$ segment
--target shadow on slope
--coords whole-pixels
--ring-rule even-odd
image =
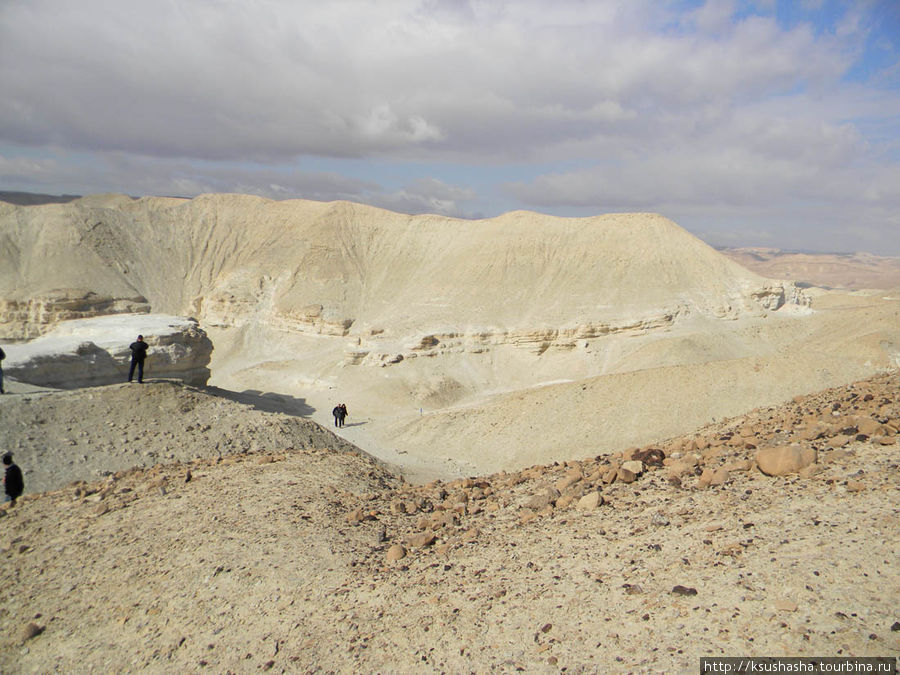
[[[213,386],[207,386],[202,389],[205,393],[232,401],[248,405],[259,411],[280,413],[300,417],[309,417],[317,410],[309,404],[304,399],[285,394],[248,389],[241,392],[233,391]]]

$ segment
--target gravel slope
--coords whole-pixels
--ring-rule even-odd
[[[146,671],[285,672],[695,672],[701,655],[900,655],[895,601],[900,591],[897,434],[900,417],[896,372],[759,410],[659,445],[610,456],[424,486],[405,485],[365,455],[328,448],[242,453],[113,474],[103,481],[25,497],[15,508],[0,508],[0,669],[4,672]],[[792,444],[818,452],[818,461],[800,475],[765,476],[754,463],[759,448]],[[623,460],[644,456],[644,471],[631,482]],[[589,503],[599,491],[603,504]]]

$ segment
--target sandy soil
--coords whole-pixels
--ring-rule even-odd
[[[242,453],[113,474],[105,479],[24,498],[13,508],[0,509],[0,588],[0,670],[6,672],[111,671],[322,672],[695,672],[701,655],[900,655],[896,599],[900,590],[897,434],[900,423],[897,373],[758,410],[658,445],[621,454],[423,486],[406,485],[364,455],[327,448]],[[758,447],[791,445],[818,450],[818,461],[800,475],[766,476],[753,463]],[[634,455],[645,457],[644,471],[631,482],[628,473],[607,484],[609,471]],[[201,396],[159,384],[159,403]],[[82,467],[61,462],[61,479],[76,479]],[[116,387],[91,391],[97,401],[121,395]],[[52,405],[60,425],[67,419],[62,397]],[[76,427],[93,433],[99,425],[84,418]],[[246,413],[286,424],[281,414]],[[202,439],[188,435],[199,457]],[[599,492],[602,505],[581,500]]]

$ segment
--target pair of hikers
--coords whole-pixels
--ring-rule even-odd
[[[336,406],[335,406],[332,412],[335,420],[335,427],[343,427],[345,418],[348,416],[347,405],[342,403]]]

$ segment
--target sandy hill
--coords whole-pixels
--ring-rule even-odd
[[[898,465],[896,452],[900,421],[897,374],[889,374],[752,411],[683,437],[599,457],[420,486],[404,484],[362,453],[324,447],[213,455],[202,435],[185,435],[184,444],[208,458],[113,473],[101,481],[80,482],[0,508],[0,585],[6,591],[0,609],[0,669],[4,672],[88,671],[345,672],[696,672],[700,655],[882,656],[900,653],[898,596]],[[110,406],[135,394],[124,386],[92,390],[85,401],[68,394],[14,402],[18,414],[39,405],[47,417],[102,438],[93,405]],[[180,385],[153,385],[143,395],[173,423],[213,424],[223,412],[217,402]],[[282,426],[289,420],[258,411],[243,411]]]
[[[619,214],[572,220],[519,211],[488,220],[468,221],[432,216],[408,216],[347,202],[273,201],[241,195],[209,195],[187,200],[96,195],[69,203],[22,207],[0,203],[0,297],[25,303],[63,289],[88,289],[101,297],[133,301],[145,297],[154,312],[194,315],[204,323],[235,326],[257,321],[298,330],[334,333],[383,331],[403,337],[433,333],[499,333],[588,326],[600,333],[611,324],[665,318],[680,311],[732,316],[764,305],[775,309],[792,290],[768,284],[661,216],[650,214]]]

